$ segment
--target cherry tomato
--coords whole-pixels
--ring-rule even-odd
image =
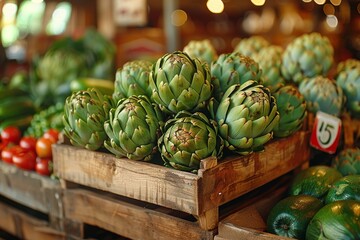
[[[53,164],[51,159],[47,158],[38,158],[36,163],[36,167],[35,169],[38,174],[46,176],[50,176],[52,174],[53,168]]]
[[[12,164],[13,162],[13,156],[18,153],[27,151],[25,150],[18,145],[12,145],[10,144],[3,149],[1,153],[1,157],[2,161]]]
[[[51,139],[55,144],[58,141],[59,137],[59,131],[57,129],[51,128],[52,129],[48,129],[43,135],[44,139],[45,138]]]
[[[19,143],[19,144],[23,149],[28,150],[35,152],[36,152],[36,145],[37,139],[35,137],[29,136],[26,136],[22,137]]]
[[[54,143],[51,139],[43,137],[41,137],[37,140],[36,145],[36,153],[38,157],[43,158],[52,158],[52,144]]]
[[[22,152],[16,153],[13,155],[13,164],[19,168],[26,170],[35,170],[36,164],[36,154],[32,151],[26,151]]]
[[[16,127],[12,126],[7,126],[9,127],[5,127],[1,132],[1,138],[3,142],[18,144],[22,136],[20,129]]]

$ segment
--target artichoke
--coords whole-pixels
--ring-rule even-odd
[[[113,96],[114,100],[117,101],[124,97],[129,97],[133,95],[145,95],[150,98],[152,91],[149,84],[149,76],[152,69],[152,62],[145,60],[134,60],[126,63],[120,68],[116,70],[115,85]]]
[[[360,149],[358,148],[354,148],[350,147],[344,149],[338,153],[336,157],[332,160],[331,166],[338,170],[343,176],[360,174]]]
[[[206,39],[202,40],[193,40],[188,43],[183,49],[183,51],[187,53],[190,57],[194,58],[198,58],[200,61],[208,63],[210,65],[212,61],[216,60],[218,56],[216,51],[210,40]]]
[[[211,112],[218,125],[220,135],[224,140],[225,147],[231,151],[244,155],[248,154],[254,151],[258,151],[263,149],[263,145],[273,137],[273,129],[279,122],[280,116],[277,110],[276,100],[270,93],[269,89],[259,84],[255,81],[250,80],[243,84],[237,84],[233,85],[226,91],[217,108],[211,109]]]
[[[254,55],[258,53],[261,49],[268,47],[270,44],[264,37],[260,36],[250,36],[252,37],[241,39],[239,42],[235,47],[234,50],[234,52],[238,52],[242,54],[250,57],[254,57]]]
[[[231,86],[235,84],[242,84],[249,80],[253,80],[257,81],[261,78],[262,71],[260,68],[258,63],[251,58],[247,56],[241,54],[237,52],[232,52],[234,53],[221,54],[218,59],[211,64],[211,73],[214,87],[214,91],[213,95],[217,100],[221,99],[225,91]]]
[[[274,129],[274,137],[285,137],[289,136],[300,129],[302,127],[304,120],[307,115],[306,106],[306,102],[304,98],[300,92],[299,92],[298,88],[292,85],[285,85],[278,89],[273,95],[276,100],[278,110],[280,114],[280,118],[279,123]]]
[[[282,59],[283,48],[279,46],[273,45],[269,46],[261,49],[258,53],[253,56],[254,59],[259,65],[262,70],[262,74],[260,82],[261,84],[270,89],[271,93],[275,92],[279,88],[283,85],[285,85],[285,80],[281,73],[281,69]]]
[[[282,59],[282,63],[281,70],[282,74],[288,82],[292,82],[298,85],[306,78],[311,78],[316,76],[321,75],[325,76],[330,69],[334,61],[334,51],[331,43],[327,37],[323,36],[318,33],[313,33],[309,34],[304,34],[296,38],[286,46]]]
[[[318,77],[304,79],[299,86],[299,91],[304,97],[307,103],[307,110],[315,114],[318,110],[335,116],[340,116],[342,112],[345,101],[345,97],[341,88],[334,80],[321,76],[316,76]]]
[[[165,124],[163,134],[158,141],[158,146],[163,160],[166,166],[169,166],[182,171],[195,172],[199,169],[201,160],[211,156],[221,158],[223,147],[223,140],[218,136],[216,123],[214,120],[210,119],[204,114],[200,112],[191,113],[184,111],[180,111],[175,117],[168,120]]]
[[[360,118],[360,61],[355,59],[349,59],[339,63],[337,67],[337,71],[335,77],[337,84],[342,88],[347,99],[346,106],[347,109],[352,116],[356,118]]]
[[[152,91],[151,100],[159,105],[161,110],[169,114],[176,114],[183,110],[191,112],[195,112],[204,108],[212,95],[212,88],[210,70],[207,63],[202,63],[196,58],[191,58],[186,52],[176,51],[175,52],[166,54],[159,58],[154,65],[149,78]]]
[[[144,95],[134,95],[127,98],[124,98],[118,101],[116,106],[110,110],[109,119],[105,121],[104,126],[108,138],[104,143],[105,148],[118,157],[127,157],[127,159],[148,161],[151,160],[153,155],[157,149],[157,141],[160,134],[161,128],[163,121],[163,117],[157,105],[153,103]]]
[[[112,108],[113,104],[112,98],[102,94],[100,91],[95,88],[90,88],[90,89],[74,92],[69,96],[66,99],[64,106],[63,125],[64,123],[64,133],[69,139],[74,146],[82,147],[91,150],[96,150],[102,147],[104,141],[107,137],[104,128],[104,123],[108,118],[110,109]]]

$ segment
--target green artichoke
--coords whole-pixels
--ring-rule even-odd
[[[255,81],[250,80],[245,83],[232,85],[225,93],[218,106],[217,109],[211,109],[211,113],[218,124],[219,132],[220,136],[224,139],[225,147],[232,151],[245,155],[255,151],[263,150],[263,145],[273,137],[273,129],[279,122],[280,116],[277,110],[276,100],[270,93],[269,89],[259,84]]]
[[[64,107],[64,113],[63,117],[64,131],[65,135],[69,138],[71,143],[75,146],[82,147],[91,150],[96,150],[103,147],[103,143],[107,136],[104,129],[104,122],[109,118],[109,112],[113,105],[112,98],[102,94],[99,90],[93,88],[74,92],[69,96],[66,99]]]
[[[327,37],[314,32],[310,34],[304,34],[296,38],[286,46],[282,59],[282,63],[281,70],[282,74],[288,82],[292,82],[298,85],[306,78],[311,78],[316,76],[321,75],[325,76],[330,69],[334,61],[334,51],[331,43]]]
[[[286,85],[279,88],[273,95],[276,100],[278,110],[280,114],[280,118],[279,123],[274,129],[274,137],[285,137],[289,136],[300,129],[302,127],[304,120],[307,115],[306,106],[306,102],[304,98],[300,92],[299,92],[298,88],[292,85]]]
[[[166,166],[169,166],[182,171],[195,172],[199,169],[201,160],[211,156],[221,158],[223,147],[223,140],[218,136],[216,122],[209,118],[204,114],[200,112],[191,113],[184,111],[180,111],[175,117],[168,120],[165,124],[163,134],[158,141],[158,146],[161,153],[161,156]]]
[[[249,80],[259,81],[262,73],[258,63],[251,58],[247,56],[241,54],[237,52],[232,52],[234,53],[221,54],[218,59],[211,64],[211,73],[214,87],[214,91],[213,96],[219,101],[222,97],[225,91],[231,86],[235,84],[242,84]]]
[[[212,87],[210,70],[207,63],[202,63],[196,58],[191,58],[186,52],[176,51],[175,52],[166,54],[159,58],[154,65],[149,77],[152,94],[151,100],[159,105],[161,110],[169,114],[175,114],[183,110],[194,112],[202,109],[206,107],[208,101],[212,95]]]
[[[337,84],[342,88],[347,99],[346,106],[347,109],[352,116],[356,118],[360,118],[360,61],[355,59],[349,59],[339,63],[337,67],[337,71],[335,77]]]
[[[234,52],[238,52],[242,54],[243,55],[248,56],[253,58],[255,54],[259,52],[260,50],[269,46],[270,44],[264,37],[255,35],[248,38],[244,38],[240,40],[238,44],[235,46],[234,51]]]
[[[145,60],[134,60],[125,63],[121,68],[117,69],[116,73],[115,82],[115,87],[113,95],[114,100],[117,101],[124,97],[129,97],[133,95],[145,95],[150,98],[152,93],[152,89],[150,87],[149,80],[149,76],[152,69],[152,62]]]
[[[316,76],[318,77],[304,79],[299,86],[299,91],[304,97],[307,103],[307,110],[315,114],[318,110],[335,116],[340,116],[342,112],[345,101],[345,96],[340,86],[332,79],[327,78],[322,76]]]
[[[262,70],[262,75],[260,81],[261,84],[270,89],[271,93],[275,92],[279,88],[283,85],[285,85],[285,80],[281,73],[281,69],[283,49],[282,47],[274,45],[269,46],[261,49],[258,53],[253,55],[254,60],[257,62]]]
[[[331,164],[331,166],[338,170],[343,176],[360,174],[360,149],[358,148],[349,147],[342,150],[341,150],[333,160]]]
[[[104,126],[108,138],[104,143],[105,148],[118,157],[126,157],[133,160],[140,160],[147,161],[151,160],[153,155],[157,149],[157,142],[163,123],[163,117],[157,105],[153,103],[144,95],[134,95],[122,99],[117,102],[117,106],[111,109],[109,119],[105,121]]]
[[[187,53],[191,58],[198,58],[200,61],[208,63],[210,65],[212,61],[215,61],[218,57],[216,50],[208,38],[203,40],[193,40],[188,43],[183,49],[183,51]]]

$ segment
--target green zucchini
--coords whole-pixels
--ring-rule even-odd
[[[28,93],[26,91],[19,88],[2,87],[4,88],[0,88],[0,103],[1,103],[5,100],[9,98],[16,97],[24,96],[28,96]]]
[[[290,186],[289,195],[310,195],[323,200],[332,184],[337,180],[341,178],[342,176],[340,172],[334,168],[324,165],[316,165],[318,166],[313,166],[303,170],[298,174],[294,177],[293,181]]]
[[[327,204],[318,211],[311,220],[308,225],[306,232],[306,239],[309,240],[327,239],[330,240],[356,240],[360,239],[360,223],[359,219],[360,213],[360,202],[353,200],[342,200]]]
[[[26,97],[21,97],[17,98],[13,97],[12,98],[8,98],[2,102],[0,104],[0,123],[5,120],[17,117],[25,116],[36,113],[36,109],[32,100]]]
[[[289,196],[281,200],[271,209],[267,219],[267,228],[268,232],[276,234],[280,236],[299,239],[305,239],[306,229],[308,224],[317,211],[323,207],[323,203],[318,199],[314,197],[307,195],[298,195],[296,196]]]
[[[102,93],[107,95],[112,96],[115,86],[113,81],[111,80],[106,79],[88,78],[77,78],[79,79],[72,80],[70,84],[71,93],[72,92],[73,92],[81,90],[85,90],[89,88],[96,88],[102,92]]]
[[[11,126],[18,127],[21,131],[25,131],[30,125],[31,121],[33,117],[33,115],[26,115],[28,116],[23,116],[12,118],[5,120],[0,123],[0,132],[5,128],[9,126]]]
[[[344,177],[333,183],[326,196],[325,201],[326,204],[336,201],[350,199],[360,201],[360,175],[349,175]]]

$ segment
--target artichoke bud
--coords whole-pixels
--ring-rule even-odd
[[[183,110],[193,112],[203,109],[210,98],[212,94],[212,87],[210,70],[207,63],[201,63],[199,59],[190,57],[186,52],[177,51],[172,53],[168,53],[158,59],[154,65],[149,78],[150,84],[152,91],[151,100],[157,104],[165,112],[170,115],[174,115]]]
[[[277,107],[276,100],[270,93],[269,89],[252,80],[250,80],[242,84],[237,84],[230,86],[219,103],[215,115],[215,119],[218,124],[219,132],[220,136],[224,139],[225,146],[230,150],[243,155],[262,149],[263,145],[271,139],[273,135],[273,129],[278,124],[280,116]]]
[[[161,128],[163,125],[163,116],[158,106],[150,101],[148,97],[144,95],[134,95],[127,98],[124,98],[118,101],[116,107],[111,109],[109,119],[103,124],[108,138],[104,143],[105,148],[118,157],[127,157],[128,159],[135,160],[150,161],[157,150],[157,141],[161,133]]]
[[[180,111],[175,117],[168,120],[165,124],[163,134],[158,141],[158,146],[165,165],[176,169],[191,172],[196,172],[200,167],[200,161],[208,157],[213,156],[221,158],[223,147],[223,141],[217,133],[217,125],[215,121],[210,119],[204,114],[200,112],[191,113],[186,111]]]
[[[63,125],[64,123],[64,132],[74,146],[82,147],[91,150],[97,150],[103,146],[103,142],[107,137],[103,126],[104,122],[108,119],[109,111],[113,105],[113,101],[111,97],[104,95],[98,90],[94,88],[90,88],[88,89],[74,92],[69,96],[66,99],[64,106]]]

